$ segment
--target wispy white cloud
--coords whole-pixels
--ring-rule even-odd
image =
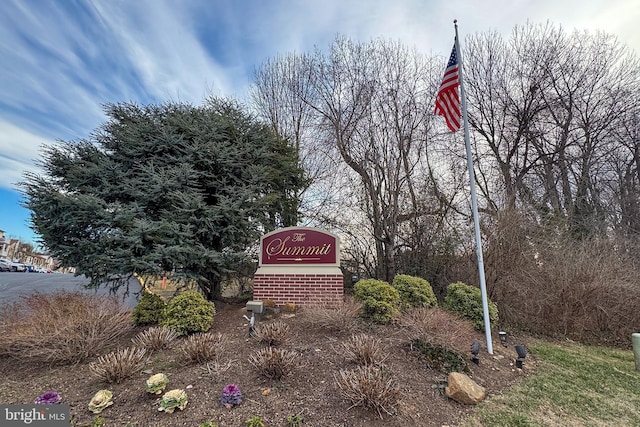
[[[0,120],[0,188],[16,189],[15,184],[22,180],[24,171],[36,171],[35,161],[40,158],[40,147],[48,143],[46,139],[30,133],[22,129],[4,121]]]
[[[30,161],[15,157],[10,141],[20,141],[31,159],[42,141],[66,140],[84,137],[104,120],[101,106],[105,103],[127,101],[146,103],[170,100],[200,103],[207,94],[244,97],[254,68],[267,58],[289,52],[309,52],[316,46],[325,49],[338,33],[359,40],[381,37],[396,39],[427,54],[448,55],[453,39],[453,18],[459,19],[461,36],[491,30],[506,34],[518,23],[550,21],[567,29],[597,29],[616,34],[636,52],[640,52],[640,32],[635,31],[640,11],[630,0],[573,0],[562,2],[555,0],[490,0],[479,2],[464,0],[349,0],[300,1],[296,0],[186,0],[89,0],[74,2],[27,2],[20,0],[3,0],[0,16],[0,55],[3,59],[0,75],[0,150],[5,171],[11,158],[12,169],[4,175],[19,176]]]
[[[138,1],[127,3],[126,9],[122,7],[122,3],[110,2],[94,2],[94,7],[127,58],[130,65],[142,78],[144,87],[158,98],[198,102],[210,91],[218,95],[230,95],[234,93],[233,79],[198,39],[194,31],[198,17],[188,14],[185,9],[176,7],[176,2],[160,1]]]

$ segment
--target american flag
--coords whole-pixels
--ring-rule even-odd
[[[457,54],[455,44],[454,44],[441,85],[436,98],[435,114],[444,116],[448,128],[453,132],[457,131],[460,127],[461,117],[461,108],[459,92],[459,71]]]

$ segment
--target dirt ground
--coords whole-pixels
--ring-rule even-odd
[[[424,362],[401,336],[398,326],[363,326],[363,331],[382,340],[388,356],[385,362],[400,386],[400,397],[395,414],[381,417],[377,412],[356,407],[342,397],[335,381],[335,375],[342,369],[353,367],[338,351],[341,342],[348,339],[350,335],[334,335],[306,321],[304,307],[294,315],[277,314],[263,318],[260,322],[284,321],[291,327],[287,340],[281,347],[297,352],[300,356],[301,365],[281,381],[264,380],[248,361],[249,355],[264,346],[254,338],[248,338],[248,322],[243,318],[245,304],[219,304],[212,329],[227,336],[227,345],[217,363],[189,364],[176,348],[152,353],[143,372],[118,384],[103,384],[92,375],[86,363],[63,367],[31,366],[0,358],[0,404],[32,403],[35,397],[48,390],[56,390],[71,408],[72,426],[96,426],[96,416],[86,409],[88,402],[98,390],[106,388],[113,392],[113,404],[98,415],[104,419],[104,426],[135,426],[139,427],[186,426],[197,427],[206,421],[215,422],[220,427],[242,427],[249,418],[260,416],[266,426],[293,426],[286,418],[299,414],[304,421],[302,426],[314,427],[363,426],[379,427],[398,426],[458,426],[475,408],[457,403],[441,393],[437,383],[447,375],[428,368]],[[512,346],[503,348],[495,337],[493,357],[487,354],[483,344],[479,365],[469,364],[475,381],[487,389],[489,399],[534,371],[535,361],[528,360],[524,370],[514,368],[516,353]],[[160,398],[145,391],[145,381],[151,373],[163,372],[170,378],[167,390],[179,388],[187,392],[189,401],[185,410],[172,413],[158,412]],[[236,383],[243,393],[243,403],[230,409],[225,408],[219,401],[224,385]],[[145,328],[139,328],[113,346],[123,348],[131,345],[130,338]],[[478,332],[477,340],[484,344],[484,335]]]

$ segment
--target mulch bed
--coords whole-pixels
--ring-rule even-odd
[[[0,359],[0,404],[32,403],[35,397],[48,390],[56,390],[70,406],[73,426],[92,426],[97,416],[88,411],[87,403],[99,389],[107,388],[113,392],[113,404],[100,414],[107,426],[189,426],[196,427],[209,420],[220,426],[245,426],[245,421],[255,416],[260,416],[266,426],[291,426],[286,418],[299,414],[304,420],[303,426],[368,426],[372,427],[407,426],[454,426],[459,424],[475,409],[453,401],[442,394],[438,385],[447,375],[427,367],[425,363],[401,336],[398,326],[366,326],[365,332],[382,340],[388,354],[385,364],[397,379],[401,392],[395,415],[379,415],[376,411],[355,407],[341,396],[334,377],[340,370],[354,367],[339,353],[340,344],[350,337],[345,334],[331,334],[305,321],[304,307],[294,315],[277,314],[265,317],[262,322],[281,320],[289,325],[290,331],[283,348],[299,353],[301,364],[292,374],[279,381],[265,380],[248,361],[249,355],[264,346],[256,340],[249,337],[243,304],[219,304],[212,331],[224,334],[227,338],[227,345],[217,364],[188,364],[177,349],[165,350],[151,354],[144,372],[117,384],[103,384],[92,375],[87,362],[61,367],[37,366],[8,359]],[[532,372],[535,362],[528,360],[524,371],[515,368],[516,353],[512,346],[506,348],[494,343],[494,356],[481,352],[479,365],[470,364],[472,378],[487,390],[489,399]],[[189,399],[186,409],[171,414],[158,411],[160,397],[146,393],[144,383],[151,373],[164,372],[169,378],[168,389],[181,388],[187,392]],[[241,405],[228,409],[219,403],[223,387],[230,383],[238,384],[245,399]],[[114,349],[131,346],[130,338],[144,328],[139,328],[113,345]],[[477,340],[483,343],[485,335],[478,333]]]

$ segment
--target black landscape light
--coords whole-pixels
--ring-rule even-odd
[[[480,350],[480,343],[477,341],[473,341],[471,345],[471,350],[472,357],[471,359],[474,364],[479,365],[479,359],[478,355]]]
[[[507,333],[504,331],[500,331],[498,332],[500,341],[503,347],[507,347],[508,346],[507,339]]]
[[[524,363],[524,358],[525,360],[527,354],[526,349],[523,345],[516,345],[515,347],[518,357],[516,361],[516,367],[522,369],[523,369]]]

